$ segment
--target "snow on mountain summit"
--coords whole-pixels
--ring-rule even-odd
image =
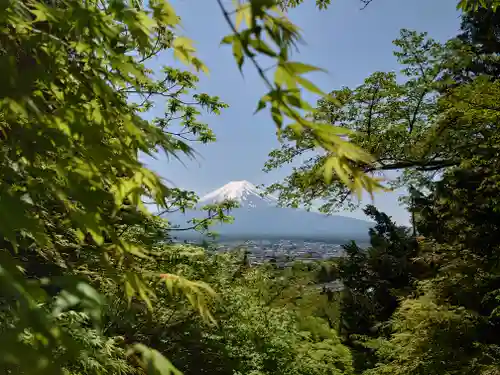
[[[235,200],[243,207],[254,207],[264,205],[276,205],[276,198],[269,196],[262,196],[262,191],[254,185],[246,180],[240,181],[232,181],[200,198],[200,202],[207,203],[214,203],[226,200]]]

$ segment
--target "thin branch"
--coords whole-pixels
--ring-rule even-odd
[[[149,59],[158,53],[163,49],[161,48],[157,50],[156,50],[158,47],[160,39],[159,35],[156,40],[155,44],[152,49],[150,53],[142,58],[142,59],[138,61],[138,63],[142,63],[147,60]]]
[[[247,57],[251,60],[259,75],[270,90],[274,90],[274,85],[270,82],[266,75],[264,70],[259,64],[256,59],[256,55],[251,52],[248,48],[247,43],[241,43],[243,51]],[[221,10],[226,21],[235,35],[241,40],[240,35],[232,21],[229,14],[222,3],[222,0],[216,0]],[[293,119],[302,124],[302,119],[298,116],[280,96],[278,96],[278,100],[283,107],[288,110],[289,113]]]
[[[260,66],[256,60],[255,55],[251,53],[246,45],[242,43],[242,46],[245,53],[250,59],[254,65],[257,70],[259,75],[263,80],[271,91],[274,87],[266,76],[264,70]],[[216,0],[226,21],[230,27],[234,34],[240,37],[240,33],[237,30],[230,17],[230,13],[226,9],[222,3],[222,0]]]
[[[367,134],[368,140],[370,139],[371,135],[371,127],[373,114],[373,110],[376,104],[378,104],[378,101],[376,97],[381,88],[379,84],[373,89],[373,92],[371,102],[369,108],[368,117],[367,130]]]
[[[425,87],[418,99],[417,104],[413,112],[413,116],[410,118],[409,127],[409,133],[411,134],[412,132],[417,119],[418,113],[424,100],[426,95],[431,91],[429,87]],[[427,79],[424,71],[422,67],[421,69],[422,73],[422,76],[426,84],[426,85],[430,85],[431,83],[435,81],[441,72],[441,67],[438,71],[430,81],[427,81]]]
[[[175,231],[177,232],[182,231],[195,230],[206,223],[215,218],[218,215],[213,215],[215,216],[210,216],[193,225],[189,227],[177,228],[168,228],[168,231]]]
[[[274,64],[262,70],[265,72],[267,72],[272,69],[277,67],[278,64]]]
[[[182,139],[186,141],[193,142],[202,142],[201,140],[197,139],[188,138],[182,134],[188,134],[192,132],[179,133],[164,131],[162,131],[166,134],[168,134]]]
[[[362,0],[360,1],[364,4],[363,5],[361,9],[362,10],[366,9],[368,6],[373,0]]]

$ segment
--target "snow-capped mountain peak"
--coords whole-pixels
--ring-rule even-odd
[[[205,205],[231,199],[238,201],[240,208],[232,209],[230,214],[234,219],[234,223],[217,223],[211,229],[220,234],[222,238],[239,240],[244,239],[296,239],[311,240],[317,238],[318,240],[333,239],[337,241],[344,241],[361,238],[366,242],[368,230],[374,223],[340,216],[329,216],[314,212],[309,212],[305,210],[285,207],[279,207],[277,199],[272,196],[262,194],[262,190],[247,181],[233,181],[203,196],[195,209],[184,212],[174,212],[164,216],[171,222],[182,227],[190,227],[193,219],[204,217],[207,213],[199,210]],[[194,231],[179,232],[184,237],[178,236],[177,239],[200,239],[204,237],[198,232]]]
[[[254,185],[246,180],[240,181],[232,181],[200,198],[200,202],[205,203],[214,203],[226,200],[235,200],[243,207],[254,207],[264,205],[276,205],[276,198],[269,196],[262,196],[262,191]]]

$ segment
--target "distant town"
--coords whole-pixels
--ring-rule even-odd
[[[267,262],[276,262],[277,267],[285,267],[296,261],[307,262],[312,262],[340,257],[344,256],[344,251],[342,245],[323,242],[288,240],[283,239],[278,241],[264,240],[228,241],[223,241],[215,243],[215,248],[219,251],[223,252],[232,251],[236,249],[246,250],[250,265],[258,265]]]

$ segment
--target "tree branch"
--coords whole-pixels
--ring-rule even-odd
[[[372,98],[369,107],[368,117],[367,130],[367,134],[368,140],[370,139],[371,135],[371,126],[372,122],[373,110],[375,106],[375,104],[378,104],[378,100],[376,98],[377,95],[380,90],[380,85],[377,85],[373,90]]]
[[[361,9],[362,10],[366,9],[368,6],[373,0],[361,0],[361,2],[363,5]]]
[[[421,171],[433,171],[459,165],[460,161],[458,160],[436,160],[432,161],[426,160],[428,161],[402,161],[387,165],[376,166],[370,167],[365,169],[366,172],[370,172],[388,170],[394,170],[403,169],[414,168]]]

